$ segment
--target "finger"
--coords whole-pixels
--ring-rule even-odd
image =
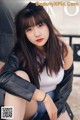
[[[53,114],[51,118],[51,120],[57,120],[57,115],[55,114]]]
[[[53,120],[53,114],[48,114],[50,119],[51,120]]]
[[[50,120],[55,120],[55,118],[53,114],[52,115]]]
[[[53,120],[57,120],[57,116],[55,115],[53,119]]]

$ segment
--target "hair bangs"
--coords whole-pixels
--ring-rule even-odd
[[[26,29],[30,27],[32,27],[41,23],[45,23],[44,22],[43,18],[39,15],[37,14],[33,14],[35,15],[29,16],[26,20],[25,18],[24,25],[24,29]]]

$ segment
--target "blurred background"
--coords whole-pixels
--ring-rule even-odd
[[[79,120],[80,118],[80,1],[78,0],[61,0],[63,1],[55,0],[48,0],[50,1],[44,0],[41,1],[37,0],[36,0],[31,1],[32,2],[35,2],[39,4],[41,3],[42,5],[44,2],[45,6],[44,6],[46,10],[49,14],[54,25],[59,31],[62,35],[62,40],[71,46],[73,50],[74,54],[74,73],[73,88],[72,92],[68,100],[69,103],[75,116],[75,120]],[[23,8],[28,3],[31,2],[30,1],[28,0],[17,0],[19,1],[13,0],[0,0],[0,68],[2,68],[8,56],[15,44],[16,43],[15,28],[14,24],[15,20],[15,16],[19,10]],[[2,1],[6,8],[4,10],[4,6],[1,10],[2,5]],[[0,97],[3,98],[1,89],[0,92]],[[7,21],[4,15],[5,14],[6,14],[8,18],[8,20]],[[3,12],[4,14],[2,14]],[[3,27],[4,25],[4,29]],[[5,31],[5,35],[4,33]]]

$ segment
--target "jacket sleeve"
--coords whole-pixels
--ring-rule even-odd
[[[27,100],[30,101],[34,92],[36,88],[34,85],[18,76],[15,74],[15,71],[19,70],[19,62],[18,58],[15,54],[14,51],[9,57],[4,67],[3,68],[3,69],[0,73],[0,88],[11,94],[18,96]]]
[[[67,70],[65,70],[65,73],[64,77],[62,81],[57,87],[55,91],[55,97],[54,101],[58,109],[58,115],[60,115],[61,111],[62,113],[63,108],[66,103],[66,101],[68,98],[72,90],[73,74],[73,65]]]

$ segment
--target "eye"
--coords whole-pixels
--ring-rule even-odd
[[[44,23],[39,23],[38,26],[40,27],[44,25]]]
[[[32,30],[32,28],[30,27],[26,29],[26,32],[28,32]]]

